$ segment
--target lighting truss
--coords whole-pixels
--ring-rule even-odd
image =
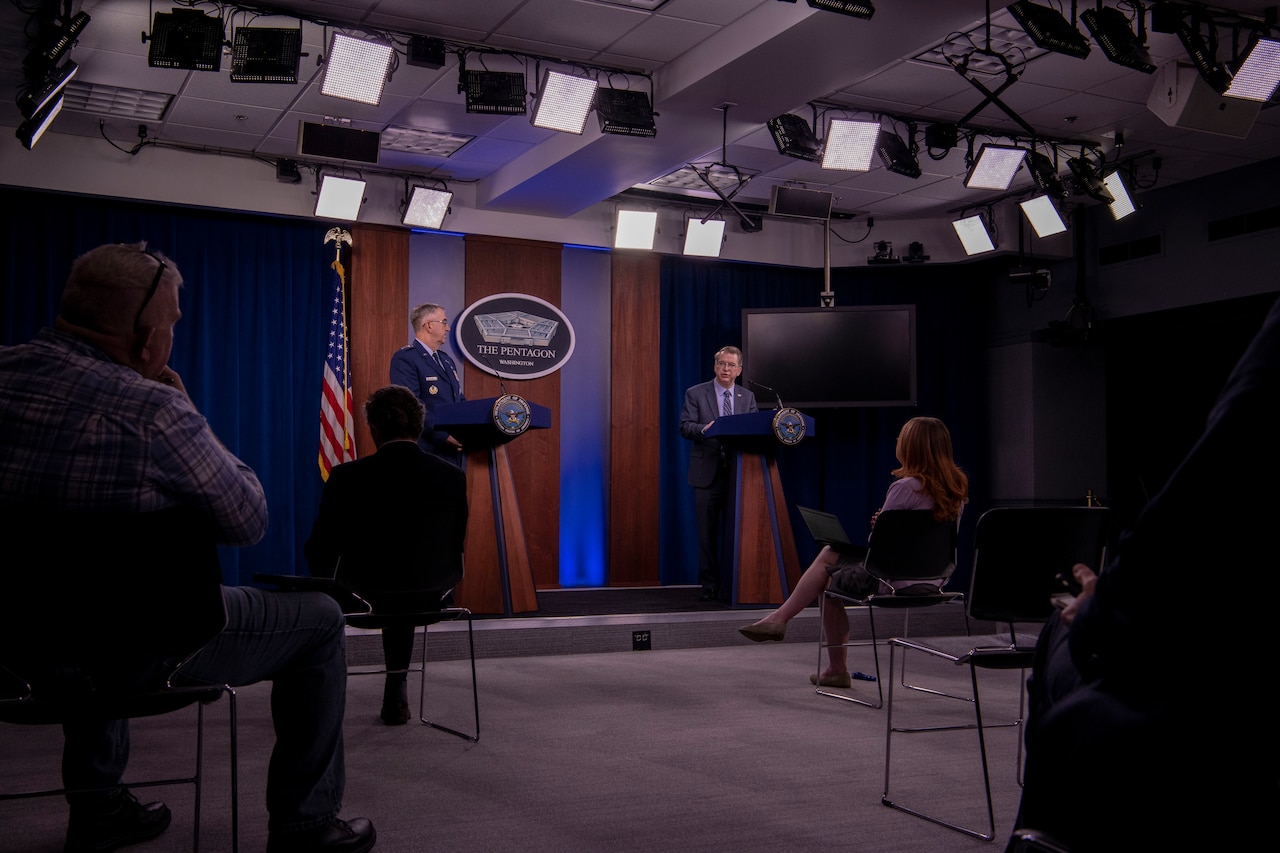
[[[683,248],[683,256],[719,257],[723,243],[726,223],[723,219],[701,219],[694,216],[686,218],[685,237]]]
[[[602,133],[643,137],[656,137],[656,127],[652,106],[648,95],[641,91],[600,87],[595,92],[595,108]]]
[[[321,86],[321,94],[371,105],[379,104],[393,54],[393,48],[388,44],[364,40],[334,32],[329,48],[324,79]]]
[[[536,99],[534,112],[531,118],[531,124],[537,127],[581,135],[588,115],[592,107],[598,86],[596,80],[546,69],[543,74]]]
[[[1148,74],[1152,74],[1158,69],[1147,48],[1135,33],[1127,17],[1120,10],[1109,7],[1084,10],[1079,17],[1110,62]]]
[[[352,221],[356,220],[362,203],[366,181],[321,174],[314,215],[318,217]]]
[[[822,144],[817,138],[810,126],[802,117],[789,113],[785,113],[768,120],[767,126],[779,153],[786,156],[818,163],[822,158]]]
[[[811,8],[826,10],[862,19],[869,19],[874,15],[875,9],[870,0],[806,0]]]
[[[1035,231],[1037,236],[1042,238],[1065,232],[1068,227],[1051,197],[1045,195],[1041,195],[1019,203],[1021,209]]]
[[[1223,94],[1228,97],[1257,101],[1265,103],[1271,99],[1280,83],[1280,41],[1269,38],[1259,38],[1252,46],[1228,87]]]
[[[834,119],[829,122],[821,165],[824,169],[865,172],[870,170],[871,161],[880,132],[880,122]]]
[[[296,28],[237,27],[234,33],[232,48],[232,63],[230,77],[231,82],[274,83],[293,84],[297,82],[302,40],[302,29]]]
[[[967,255],[971,256],[977,254],[992,251],[996,248],[993,240],[983,218],[980,213],[953,221],[953,226]]]
[[[1135,212],[1137,207],[1119,173],[1113,172],[1103,177],[1103,183],[1113,200],[1108,206],[1115,220],[1119,220]]]
[[[657,212],[651,211],[618,209],[615,228],[614,248],[629,249],[652,250],[656,231]]]
[[[1007,190],[1026,156],[1026,149],[1015,146],[989,144],[983,144],[978,157],[970,169],[965,181],[966,188],[972,189]]]
[[[1057,10],[1023,0],[1019,0],[1006,7],[1036,46],[1049,51],[1082,59],[1088,56],[1090,49],[1089,41]]]
[[[406,201],[402,224],[436,230],[440,229],[449,210],[453,193],[445,189],[437,189],[420,186],[414,186],[410,196]]]
[[[916,153],[914,142],[914,127],[910,133],[911,143],[906,142],[897,134],[887,129],[882,129],[878,139],[877,150],[881,160],[887,170],[917,180],[922,173]]]

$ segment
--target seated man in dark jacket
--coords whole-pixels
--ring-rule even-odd
[[[320,509],[304,551],[313,575],[336,577],[369,601],[376,613],[411,612],[440,608],[442,597],[458,583],[463,573],[462,551],[468,515],[465,474],[460,468],[423,451],[416,442],[423,429],[424,408],[412,392],[402,386],[392,385],[373,391],[363,409],[378,451],[373,455],[334,467],[324,489]],[[404,724],[409,718],[406,681],[414,633],[411,627],[382,630],[387,675],[381,716],[388,725]]]

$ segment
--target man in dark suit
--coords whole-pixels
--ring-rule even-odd
[[[742,353],[737,347],[727,346],[716,352],[714,359],[715,379],[687,388],[681,415],[680,434],[693,442],[688,471],[688,483],[695,488],[695,507],[699,539],[699,575],[702,601],[717,601],[721,593],[720,546],[722,542],[729,482],[729,454],[717,439],[705,437],[706,430],[721,416],[759,411],[754,394],[735,383],[742,370]]]
[[[446,431],[436,428],[436,405],[465,401],[455,361],[444,349],[450,326],[443,307],[428,302],[414,307],[409,316],[416,340],[393,354],[389,368],[390,382],[410,389],[425,407],[424,429],[418,441],[423,450],[460,465],[462,444]]]
[[[468,513],[465,475],[461,469],[423,451],[418,444],[424,417],[422,405],[406,387],[392,385],[373,391],[363,410],[378,449],[373,455],[334,467],[324,488],[320,508],[304,552],[314,576],[336,577],[369,601],[375,612],[414,612],[440,608],[442,598],[463,576],[463,549]],[[409,718],[406,681],[415,630],[409,628],[383,629],[382,636],[387,673],[381,716],[388,725],[404,724]]]

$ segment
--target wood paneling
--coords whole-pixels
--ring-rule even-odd
[[[646,586],[659,584],[659,498],[658,483],[660,428],[659,416],[660,378],[657,370],[636,370],[636,360],[654,349],[657,331],[660,327],[659,257],[655,255],[627,255],[614,253],[612,267],[611,435],[610,439],[609,586]]]
[[[539,590],[559,587],[560,441],[560,371],[547,376],[519,382],[519,386],[506,389],[553,411],[551,428],[529,430],[506,446],[534,579]],[[470,235],[466,237],[465,272],[465,299],[468,304],[497,293],[516,293],[536,297],[556,306],[561,305],[561,244]],[[465,393],[469,401],[502,394],[500,380],[466,362],[464,366]],[[468,563],[473,557],[468,541]]]
[[[408,310],[409,286],[409,231],[402,229],[359,224],[352,226],[351,269],[349,274],[348,325],[350,344],[350,369],[355,415],[358,457],[371,455],[376,449],[362,415],[363,404],[371,392],[388,384],[390,359],[395,350],[404,344]]]

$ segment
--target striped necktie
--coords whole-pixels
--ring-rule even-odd
[[[722,410],[721,414],[727,416],[733,414],[731,397],[729,389],[723,390]]]

